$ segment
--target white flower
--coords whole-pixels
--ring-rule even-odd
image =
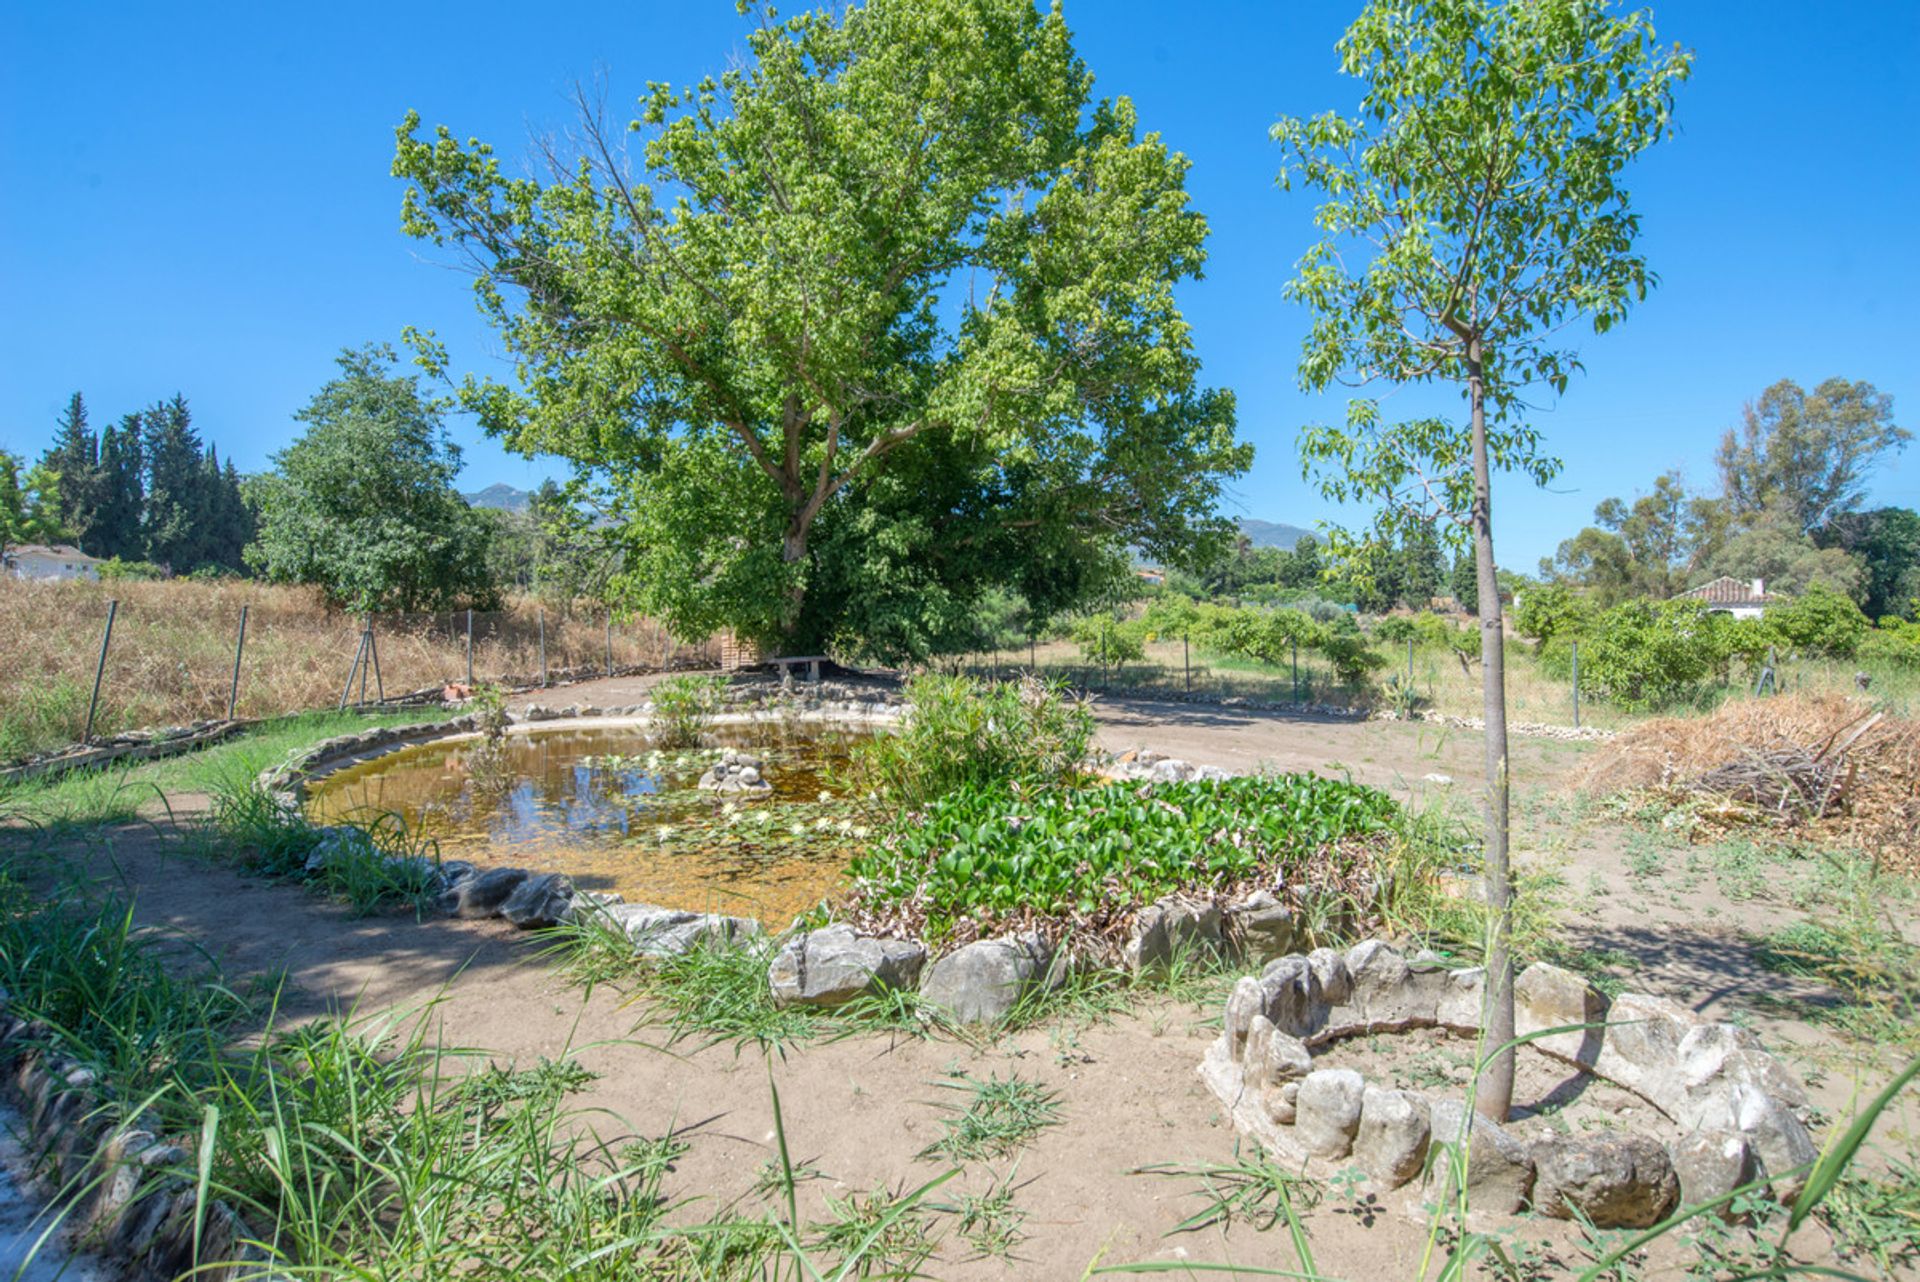
[[[827,803],[831,802],[833,798],[831,792],[823,789],[819,794],[818,799],[821,803]]]
[[[659,825],[656,830],[657,837],[659,841],[664,842],[668,841],[671,837],[673,833],[672,827],[667,825]]]

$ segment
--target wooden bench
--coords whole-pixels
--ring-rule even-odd
[[[821,664],[828,661],[828,656],[788,656],[765,659],[764,662],[780,669],[783,686],[791,681],[791,672],[794,665],[807,664],[809,673],[809,680],[816,685],[821,681]]]

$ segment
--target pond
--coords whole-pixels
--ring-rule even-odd
[[[840,796],[836,773],[863,732],[759,722],[710,730],[705,749],[659,751],[641,728],[575,726],[508,736],[498,766],[490,766],[478,738],[414,746],[343,768],[308,786],[307,813],[315,823],[370,822],[383,814],[398,815],[413,835],[435,841],[442,858],[567,873],[582,889],[617,892],[628,901],[754,917],[773,930],[845,888],[844,869],[876,822],[871,807]],[[759,756],[772,791],[752,799],[700,790],[696,782],[728,746]]]

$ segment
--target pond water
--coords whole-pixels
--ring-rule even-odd
[[[618,892],[628,901],[754,917],[773,930],[845,887],[844,869],[876,819],[867,807],[839,796],[834,776],[860,735],[836,729],[763,722],[712,730],[703,749],[663,752],[639,729],[570,727],[508,736],[498,765],[490,765],[478,739],[414,746],[341,769],[308,786],[307,814],[315,823],[370,822],[383,813],[400,816],[411,835],[434,840],[443,858],[567,873],[582,889]],[[772,792],[753,799],[698,790],[696,781],[727,746],[759,755]]]

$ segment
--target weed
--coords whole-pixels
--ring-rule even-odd
[[[819,1227],[813,1246],[827,1258],[854,1262],[838,1276],[865,1278],[912,1278],[921,1276],[919,1268],[933,1253],[937,1244],[928,1210],[911,1192],[877,1187],[866,1194],[825,1198],[830,1221]]]
[[[1060,1122],[1058,1093],[1040,1084],[1014,1075],[981,1080],[962,1074],[955,1080],[938,1083],[942,1088],[962,1093],[965,1101],[940,1120],[943,1136],[920,1153],[923,1158],[941,1154],[956,1163],[1009,1156],[1033,1140],[1041,1131]]]
[[[967,677],[921,674],[907,683],[905,721],[897,733],[877,736],[859,746],[848,769],[848,791],[876,794],[899,805],[919,807],[964,788],[981,789],[1012,786],[1043,790],[1077,780],[1092,737],[1094,718],[1084,703],[1068,694],[1064,686],[1030,679],[1008,682],[981,682]]]
[[[1871,1259],[1885,1277],[1897,1276],[1897,1267],[1920,1263],[1920,1166],[1895,1159],[1884,1175],[1875,1176],[1854,1169],[1843,1175],[1822,1206],[1821,1214],[1843,1257]]]
[[[1004,1180],[994,1182],[983,1193],[958,1196],[950,1202],[931,1204],[930,1209],[950,1214],[955,1218],[955,1232],[973,1248],[973,1260],[992,1259],[1011,1262],[1015,1250],[1026,1238],[1024,1227],[1027,1214],[1015,1201],[1016,1186],[1013,1182],[1017,1171]]]
[[[722,707],[727,683],[726,678],[700,675],[682,675],[665,679],[654,685],[650,693],[653,709],[651,725],[656,742],[665,749],[683,749],[698,746],[705,731]]]
[[[1203,1202],[1201,1209],[1176,1225],[1172,1232],[1187,1232],[1216,1225],[1225,1228],[1242,1221],[1263,1232],[1284,1220],[1292,1222],[1301,1211],[1312,1209],[1320,1200],[1323,1190],[1319,1183],[1279,1166],[1257,1148],[1250,1153],[1237,1148],[1232,1162],[1194,1165],[1160,1164],[1138,1168],[1132,1173],[1199,1181],[1192,1194]]]

